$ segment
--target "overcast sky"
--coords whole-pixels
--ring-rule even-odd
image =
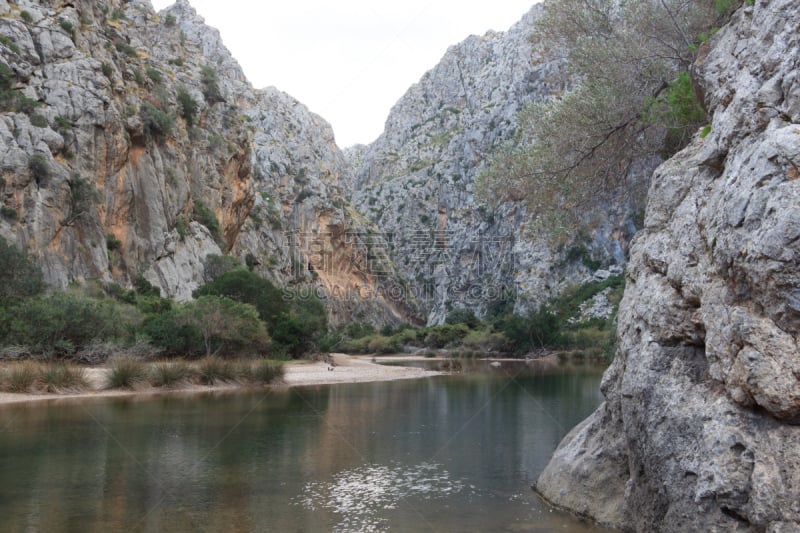
[[[481,35],[490,29],[504,31],[520,19],[537,0],[345,0],[259,0],[189,0],[208,25],[219,29],[226,44],[256,87],[275,86],[296,98],[332,124],[339,147],[372,142],[382,131],[385,120],[392,106],[425,72],[437,64],[449,46],[457,44],[471,34]],[[157,11],[172,4],[172,0],[151,0]]]

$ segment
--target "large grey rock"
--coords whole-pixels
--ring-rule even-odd
[[[654,173],[644,227],[632,243],[626,291],[620,308],[617,357],[604,379],[606,402],[575,435],[567,436],[536,486],[551,501],[623,528],[638,531],[796,531],[800,526],[800,354],[797,344],[800,326],[797,304],[800,244],[798,171],[800,104],[797,57],[800,46],[800,13],[792,0],[759,1],[741,9],[700,54],[694,73],[712,120],[711,134],[695,141]],[[593,490],[603,482],[612,494],[624,494],[623,500],[598,500]]]

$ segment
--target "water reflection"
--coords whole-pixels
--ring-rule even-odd
[[[528,530],[593,531],[590,527],[542,507],[528,488],[563,435],[599,403],[599,372],[569,372],[551,375],[504,374],[447,376],[417,381],[305,388],[279,392],[172,396],[155,399],[118,399],[0,408],[0,510],[5,531],[151,531],[361,531],[365,530],[420,531],[523,531]]]

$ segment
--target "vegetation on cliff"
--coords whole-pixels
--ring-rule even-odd
[[[647,180],[642,174],[646,162],[670,156],[686,145],[696,131],[708,121],[695,95],[688,72],[701,44],[723,23],[740,3],[733,0],[703,1],[666,0],[658,2],[617,2],[610,0],[562,0],[549,3],[532,40],[542,46],[560,45],[567,51],[570,69],[576,81],[573,87],[558,98],[528,106],[518,115],[519,126],[515,140],[497,152],[482,179],[487,198],[495,197],[497,191],[507,191],[505,199],[525,200],[532,214],[534,225],[545,229],[558,240],[568,241],[575,228],[586,222],[584,208],[597,204],[599,199],[626,191],[642,204]]]

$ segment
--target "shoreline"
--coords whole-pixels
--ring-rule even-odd
[[[59,394],[21,393],[0,393],[0,406],[45,402],[58,402],[99,398],[146,397],[161,395],[193,394],[258,390],[285,389],[297,387],[331,385],[346,383],[363,383],[425,378],[445,374],[441,372],[411,367],[383,365],[371,362],[371,356],[351,356],[343,354],[331,354],[332,365],[326,362],[304,361],[295,361],[284,363],[285,374],[281,382],[264,387],[256,387],[234,384],[206,386],[189,384],[171,388],[143,387],[139,389],[103,389],[107,368],[89,368],[85,370],[91,388],[80,392]]]

